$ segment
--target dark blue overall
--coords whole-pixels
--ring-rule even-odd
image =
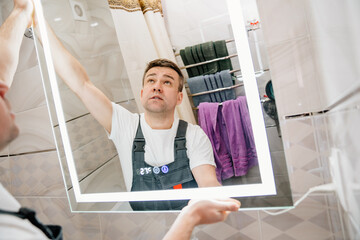
[[[186,151],[186,140],[185,136],[188,122],[180,120],[174,143],[174,162],[160,167],[154,167],[146,163],[144,159],[144,154],[145,140],[141,128],[139,119],[139,124],[133,144],[132,160],[133,172],[133,178],[131,191],[140,191],[159,190],[183,188],[197,188],[198,186],[192,174],[189,164],[189,160]],[[180,210],[187,205],[188,200],[169,200],[165,201],[145,201],[129,202],[134,211],[169,210]]]

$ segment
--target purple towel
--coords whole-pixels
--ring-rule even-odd
[[[230,100],[223,103],[222,113],[225,123],[230,145],[230,150],[234,166],[235,176],[242,176],[246,174],[251,167],[257,164],[257,158],[250,118],[247,106],[246,98],[245,96],[241,96],[234,100]]]
[[[208,136],[211,142],[213,149],[215,159],[216,167],[217,165],[216,172],[217,178],[220,183],[222,180],[230,178],[234,176],[234,169],[230,154],[229,153],[229,146],[227,134],[221,111],[221,106],[217,103],[210,103],[204,102],[199,104],[198,121],[200,126]]]

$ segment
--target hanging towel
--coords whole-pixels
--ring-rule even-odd
[[[186,50],[182,49],[180,51],[180,55],[182,60],[184,64],[184,66],[190,65],[189,64],[189,63],[187,59],[186,60],[185,51]],[[188,74],[189,77],[193,77],[194,75],[194,73],[193,73],[191,68],[186,68],[186,70]]]
[[[201,63],[200,59],[196,50],[195,46],[191,46],[190,49],[191,47],[191,52],[194,59],[195,63]],[[197,70],[198,68],[199,75],[203,75],[204,71],[203,69],[203,65],[199,65],[198,67],[197,65]]]
[[[248,110],[245,96],[241,96],[234,100],[230,100],[223,103],[222,113],[226,127],[227,132],[229,139],[230,146],[230,150],[234,167],[235,176],[242,176],[246,174],[250,168],[258,163],[251,125],[250,118]]]
[[[225,40],[221,40],[219,41],[215,41],[214,44],[216,55],[217,58],[221,57],[225,57],[229,55],[228,52]],[[226,70],[230,70],[234,69],[232,67],[231,61],[230,59],[227,59],[219,61],[219,71]]]
[[[210,42],[206,42],[201,44],[201,48],[204,58],[206,61],[211,60],[216,58],[216,54],[213,42],[211,40]],[[209,63],[207,64],[208,72],[203,73],[205,74],[213,74],[219,71],[219,68],[217,60],[216,62]]]
[[[189,65],[194,64],[196,63],[193,56],[190,45],[189,47],[185,47],[185,55],[187,60],[189,64]],[[192,72],[194,75],[192,76],[198,76],[200,75],[197,67],[192,67],[191,70],[192,68]]]
[[[254,138],[252,128],[250,116],[248,108],[247,101],[245,96],[241,96],[236,99],[240,107],[240,110],[242,114],[242,123],[248,148],[248,153],[247,155],[249,163],[249,169],[255,165],[259,164],[258,163],[257,155],[256,150]],[[235,170],[236,172],[236,167]]]
[[[200,62],[204,62],[206,61],[203,55],[201,48],[201,44],[198,44],[194,46],[196,50]],[[203,73],[205,73],[209,72],[207,64],[204,64],[202,65],[203,69]]]
[[[221,182],[222,180],[230,178],[234,176],[234,168],[229,151],[229,146],[227,134],[221,111],[221,106],[217,103],[208,103],[204,102],[199,105],[198,118],[199,126],[202,128],[209,138],[213,148],[214,155],[216,166],[216,173],[218,181]]]
[[[232,76],[231,75],[229,70],[224,70],[220,72],[215,74],[215,77],[218,84],[218,86],[225,87],[229,87],[233,86]],[[222,97],[226,100],[233,100],[236,98],[234,89],[231,89],[227,90],[221,91]]]
[[[205,80],[204,76],[196,76],[198,77],[193,77],[188,79],[187,82],[191,93],[193,94],[209,90],[206,83],[205,84]],[[201,95],[192,97],[195,108],[196,107],[202,102],[211,102],[212,100],[209,94],[203,94],[205,95]]]

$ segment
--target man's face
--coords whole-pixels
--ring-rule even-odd
[[[15,123],[15,117],[13,113],[11,112],[11,108],[9,103],[7,99],[5,97],[6,92],[8,91],[8,87],[3,83],[0,80],[0,149],[2,149],[18,136],[19,130],[16,124]]]
[[[173,113],[176,106],[182,102],[183,94],[178,91],[179,81],[179,77],[178,73],[174,70],[170,68],[166,67],[154,67],[149,70],[146,74],[144,80],[144,85],[141,91],[141,102],[146,111],[153,113]]]

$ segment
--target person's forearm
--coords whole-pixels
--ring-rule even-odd
[[[21,43],[23,39],[23,35],[28,24],[31,18],[31,11],[25,8],[15,7],[14,8],[10,15],[2,25],[0,28],[0,55],[2,56],[0,60],[0,80],[4,81],[10,87],[14,77],[18,63],[19,59],[19,54]]]
[[[163,240],[185,240],[190,239],[192,233],[194,229],[197,224],[196,221],[195,216],[192,216],[191,212],[189,208],[190,207],[185,207],[181,213],[178,216],[173,224],[170,229],[164,237]]]
[[[214,187],[223,186],[218,182],[215,170],[215,168],[213,165],[205,164],[196,167],[192,169],[192,172],[199,187]]]
[[[110,133],[112,120],[112,104],[108,97],[95,86],[90,80],[85,69],[76,58],[72,56],[68,50],[62,44],[48,24],[47,25],[48,35],[50,47],[55,69],[58,75],[81,100],[89,111],[98,122]],[[36,23],[37,27],[35,32],[41,43],[44,39],[40,39],[44,37],[39,34],[39,30],[40,25]]]

